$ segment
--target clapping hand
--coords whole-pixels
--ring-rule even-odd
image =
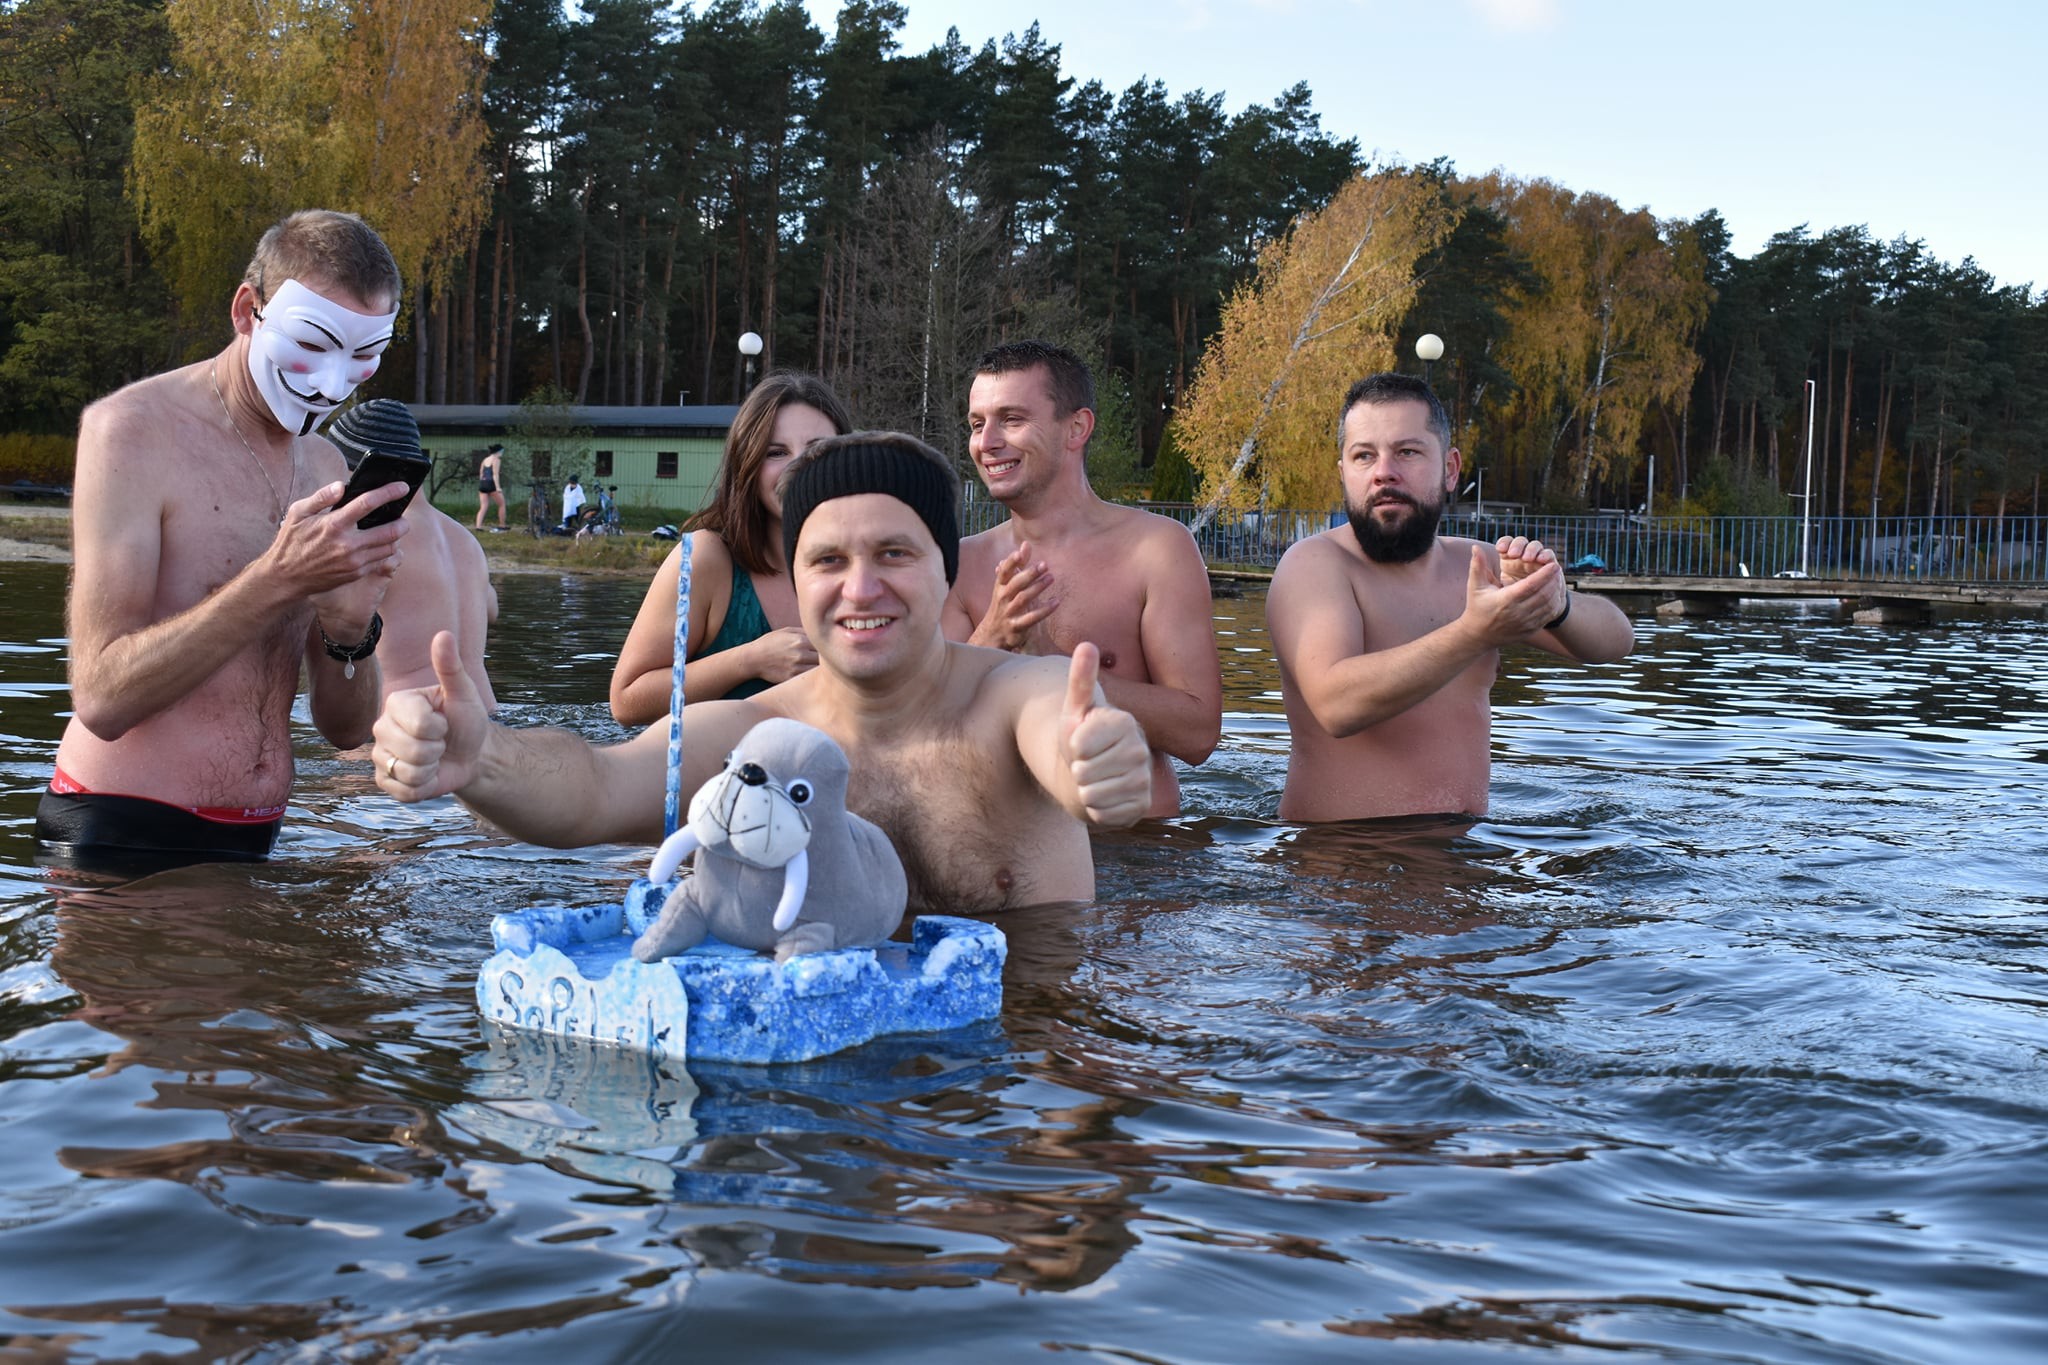
[[[988,611],[970,638],[970,643],[1017,652],[1026,652],[1031,628],[1048,617],[1059,603],[1051,592],[1053,573],[1044,561],[1031,562],[1029,543],[1021,543],[999,562]]]
[[[1496,647],[1526,639],[1559,614],[1566,590],[1563,573],[1554,556],[1534,542],[1525,542],[1548,557],[1537,561],[1520,555],[1511,560],[1503,550],[1501,570],[1496,571],[1483,546],[1475,545],[1471,551],[1465,614],[1477,621],[1487,640]]]

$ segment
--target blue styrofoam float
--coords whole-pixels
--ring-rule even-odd
[[[656,885],[637,878],[623,904],[588,907],[541,907],[497,915],[490,926],[496,951],[480,968],[476,993],[481,1014],[504,1024],[587,1039],[679,1060],[768,1063],[811,1060],[892,1033],[944,1031],[999,1014],[1006,941],[999,928],[971,919],[926,915],[914,920],[912,941],[802,955],[780,965],[765,955],[713,941],[658,963],[640,964],[629,952],[633,939],[657,913],[672,885]]]

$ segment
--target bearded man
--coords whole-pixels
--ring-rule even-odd
[[[1627,617],[1604,598],[1571,595],[1554,552],[1524,537],[1503,537],[1494,545],[1436,534],[1462,466],[1443,407],[1425,382],[1386,372],[1358,381],[1347,393],[1338,419],[1339,469],[1348,523],[1294,544],[1278,565],[1268,594],[1268,616],[1291,734],[1290,769],[1278,814],[1286,820],[1317,821],[1421,815],[1484,815],[1488,806],[1491,690],[1503,645],[1527,644],[1582,663],[1612,662],[1628,655],[1634,639]]]
[[[303,669],[314,726],[339,749],[367,742],[380,705],[379,608],[399,558],[404,518],[364,530],[357,521],[407,490],[395,481],[343,503],[347,470],[340,452],[312,432],[375,369],[394,332],[400,276],[386,245],[355,215],[313,210],[292,214],[264,234],[228,307],[234,336],[215,357],[133,383],[86,408],[80,424],[75,477],[69,671],[73,710],[38,810],[37,835],[46,861],[137,870],[182,862],[266,858],[282,822],[294,769],[289,718]]]

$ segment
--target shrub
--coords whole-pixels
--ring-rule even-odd
[[[1151,498],[1157,502],[1188,503],[1196,500],[1198,490],[1195,472],[1180,446],[1177,424],[1168,422],[1155,455],[1152,471]]]
[[[71,436],[0,434],[0,486],[23,482],[49,486],[70,486],[74,479],[76,440]]]

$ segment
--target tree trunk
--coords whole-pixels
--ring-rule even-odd
[[[435,352],[433,382],[434,402],[444,405],[448,400],[450,362],[451,358],[451,320],[454,310],[452,284],[444,283],[436,298],[435,307]]]
[[[491,275],[491,296],[489,312],[489,342],[485,358],[487,373],[483,394],[483,402],[493,405],[499,403],[500,383],[499,366],[500,344],[500,323],[505,261],[506,227],[505,219],[501,215],[494,234],[493,267]]]
[[[1715,414],[1713,440],[1711,450],[1712,457],[1718,457],[1722,454],[1726,412],[1732,380],[1732,371],[1736,355],[1736,348],[1731,346],[1727,363],[1723,370],[1715,400]]]
[[[1678,437],[1676,481],[1673,485],[1682,497],[1689,484],[1690,393],[1682,411],[1679,426]]]
[[[1809,517],[1819,515],[1819,509],[1825,507],[1830,463],[1825,453],[1832,447],[1834,387],[1835,333],[1832,322],[1829,327],[1824,383],[1815,398],[1820,407],[1812,447],[1807,451],[1809,462],[1818,458],[1820,483],[1818,498],[1809,497],[1803,509]]]
[[[1597,455],[1598,425],[1608,366],[1611,356],[1612,313],[1609,309],[1603,308],[1601,318],[1601,332],[1592,389],[1592,401],[1578,483],[1578,496],[1581,503],[1586,501]]]
[[[429,337],[428,314],[429,303],[425,282],[416,282],[413,321],[415,356],[415,403],[422,404],[428,402]]]
[[[1850,469],[1853,402],[1854,351],[1852,346],[1845,354],[1842,419],[1840,429],[1838,466],[1839,474],[1835,515],[1839,518],[1846,516],[1846,495]]]
[[[500,352],[501,375],[498,392],[498,402],[510,404],[515,401],[512,388],[514,361],[514,336],[518,311],[518,284],[516,255],[513,248],[516,231],[508,232],[503,330],[503,342]]]
[[[761,336],[764,344],[763,352],[758,359],[759,373],[766,373],[775,363],[776,332],[778,309],[780,171],[782,159],[779,149],[772,163],[767,210],[765,218],[763,295]]]
[[[1942,479],[1945,447],[1946,400],[1947,396],[1945,388],[1937,394],[1936,442],[1931,455],[1928,513],[1930,520],[1938,516],[1941,503]]]
[[[467,251],[467,283],[461,299],[461,333],[458,396],[463,403],[474,404],[478,401],[478,377],[477,294],[481,232],[473,235]]]
[[[717,333],[717,303],[718,257],[715,241],[710,243],[707,253],[708,278],[701,315],[702,355],[702,376],[700,390],[700,402],[706,404],[712,403],[713,354]]]
[[[668,346],[669,330],[669,318],[674,292],[674,276],[680,223],[672,220],[666,248],[661,286],[661,304],[656,313],[656,350],[653,374],[653,404],[662,404],[669,364]]]
[[[579,238],[576,305],[577,317],[582,345],[582,353],[574,399],[577,405],[585,404],[595,358],[595,342],[588,311],[588,286],[587,233]]]

